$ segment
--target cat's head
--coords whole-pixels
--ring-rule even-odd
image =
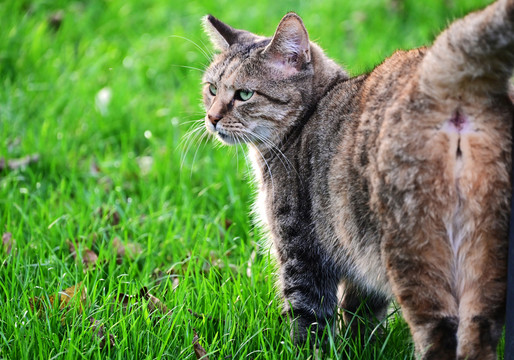
[[[314,76],[312,50],[312,45],[309,41],[308,35],[300,16],[290,12],[280,22],[272,38],[261,37],[243,30],[237,30],[209,15],[204,18],[205,27],[216,49],[220,51],[206,71],[203,78],[203,98],[206,110],[205,124],[209,132],[214,133],[223,142],[227,144],[243,143],[266,144],[270,145],[279,140],[305,110],[313,99],[313,80]]]

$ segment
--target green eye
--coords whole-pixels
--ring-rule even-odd
[[[247,90],[240,90],[236,92],[236,96],[239,100],[246,101],[250,99],[253,96],[254,92],[255,91]]]
[[[217,91],[217,87],[215,85],[211,84],[209,86],[209,90],[211,94],[211,95],[216,96]]]

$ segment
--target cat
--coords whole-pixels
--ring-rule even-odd
[[[382,320],[392,299],[397,301],[410,328],[418,359],[494,359],[505,316],[508,217],[510,213],[511,183],[511,133],[514,110],[508,94],[508,81],[514,65],[514,0],[500,0],[457,21],[438,36],[431,47],[396,52],[368,74],[352,77],[325,55],[321,48],[311,41],[301,18],[293,12],[284,16],[271,39],[233,28],[208,14],[203,23],[218,53],[205,72],[203,82],[206,129],[225,144],[247,144],[258,184],[257,209],[271,238],[279,266],[279,280],[285,310],[291,320],[291,335],[296,343],[304,343],[311,332],[319,334],[334,318],[339,304],[344,311],[343,319],[348,325],[365,299],[367,317]]]

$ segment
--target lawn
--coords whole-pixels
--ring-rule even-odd
[[[284,13],[295,10],[302,16],[312,38],[353,75],[368,71],[399,47],[405,49],[425,45],[454,18],[488,2],[481,0],[273,1],[245,2],[238,0],[197,1],[159,0],[49,1],[9,0],[0,3],[0,236],[0,359],[68,359],[91,358],[148,359],[196,359],[194,341],[199,355],[204,348],[210,359],[307,359],[315,356],[311,348],[296,349],[289,339],[288,325],[280,318],[280,301],[275,288],[274,266],[249,213],[254,192],[243,148],[221,147],[195,129],[204,115],[200,102],[200,80],[213,50],[202,30],[201,16],[210,13],[235,26],[270,36]],[[382,326],[384,332],[361,343],[346,338],[344,329],[334,338],[327,339],[326,359],[411,359],[414,355],[408,329],[395,308]]]

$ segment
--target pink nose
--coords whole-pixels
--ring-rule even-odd
[[[208,114],[207,116],[210,122],[215,126],[221,120],[223,116],[219,114],[211,115],[213,114]]]

